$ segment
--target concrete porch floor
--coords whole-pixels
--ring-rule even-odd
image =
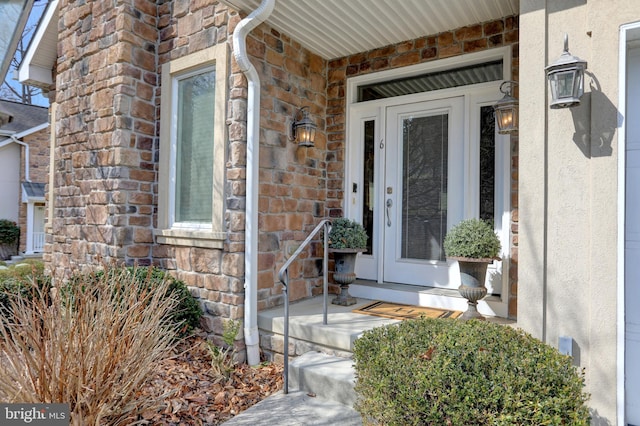
[[[351,358],[354,342],[363,332],[372,328],[395,323],[401,321],[376,316],[360,314],[351,311],[374,301],[359,296],[355,305],[346,307],[330,304],[335,295],[328,294],[328,318],[327,325],[323,325],[323,296],[319,296],[292,303],[289,308],[289,357],[295,357],[311,351],[319,351],[330,355]],[[258,313],[258,326],[260,334],[260,345],[267,358],[278,361],[282,361],[284,342],[284,306]],[[498,317],[486,317],[490,321],[503,324],[514,324],[514,321]]]

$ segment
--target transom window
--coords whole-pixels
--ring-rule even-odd
[[[379,99],[384,99],[411,94],[427,92],[494,81],[503,80],[503,60],[496,60],[487,62],[425,73],[420,75],[395,79],[358,86],[358,95],[357,102],[361,102]]]

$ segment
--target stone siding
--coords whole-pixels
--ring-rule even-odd
[[[227,159],[227,172],[225,190],[225,228],[229,233],[223,249],[218,249],[157,244],[153,246],[152,253],[153,262],[187,284],[194,295],[199,298],[204,312],[203,326],[213,340],[220,343],[226,319],[242,320],[244,313],[244,207],[244,149],[239,150],[234,140],[246,139],[245,119],[238,111],[232,112],[233,102],[228,94],[228,114],[227,125],[229,138],[225,147]],[[232,31],[241,19],[239,14],[218,3],[204,2],[168,1],[158,6],[158,81],[163,64],[218,44],[230,44]],[[231,96],[246,96],[246,85],[232,61],[224,66],[230,67],[229,84]],[[156,101],[157,112],[156,125],[159,130],[161,92],[157,86]],[[236,342],[237,349],[241,352],[244,347],[241,330]],[[158,217],[154,214],[154,227]]]
[[[152,229],[155,202],[156,160],[156,95],[158,80],[156,65],[158,8],[153,0],[126,1],[64,0],[60,2],[58,56],[56,72],[56,100],[57,104],[54,195],[54,206],[51,241],[53,245],[44,257],[56,279],[65,278],[75,271],[91,268],[104,262],[121,261],[146,265],[151,263]]]
[[[222,331],[224,318],[242,319],[244,312],[244,228],[246,197],[246,113],[247,81],[231,58],[227,118],[225,226],[228,234],[223,250],[155,244],[152,233],[157,221],[158,135],[160,111],[160,70],[164,63],[221,43],[231,44],[231,34],[242,16],[218,3],[170,1],[157,5],[152,2],[118,2],[114,8],[106,1],[95,0],[84,2],[68,2],[61,5],[60,55],[57,68],[56,99],[58,103],[54,218],[52,244],[44,259],[57,278],[63,279],[78,270],[113,261],[139,265],[157,264],[185,282],[200,299],[207,315],[204,326],[218,336]],[[324,117],[326,101],[326,62],[305,50],[293,41],[262,25],[248,38],[248,48],[262,81],[260,176],[259,308],[263,309],[281,303],[281,286],[276,281],[277,267],[325,214],[325,159]],[[307,106],[319,128],[316,148],[299,148],[288,140],[287,130],[290,118],[300,106]],[[320,261],[308,258],[291,270],[291,295],[294,300],[318,293]],[[314,245],[309,256],[320,257]]]
[[[261,108],[259,214],[258,306],[260,310],[282,304],[282,287],[277,276],[279,268],[327,213],[325,204],[327,188],[327,148],[325,135],[326,77],[326,61],[304,49],[295,41],[263,24],[252,32],[248,42],[248,49],[253,58],[261,80]],[[322,293],[322,253],[319,244],[313,244],[300,261],[292,264],[289,273],[289,297],[293,301]],[[292,118],[301,107],[308,107],[311,119],[315,122],[318,128],[314,147],[300,147],[289,139],[289,128]]]

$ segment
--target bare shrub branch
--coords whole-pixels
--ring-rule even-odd
[[[132,273],[123,268],[97,277],[92,282],[59,289],[54,298],[33,284],[33,300],[17,296],[11,298],[10,305],[13,316],[0,318],[0,401],[13,402],[70,403],[72,424],[93,425],[105,424],[114,425],[134,423],[142,411],[155,406],[155,401],[142,395],[140,390],[158,362],[171,355],[171,351],[177,342],[175,326],[168,322],[168,314],[177,302],[167,295],[168,280],[145,292],[136,284]]]

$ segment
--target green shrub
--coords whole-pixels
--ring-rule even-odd
[[[355,343],[354,354],[356,374],[357,408],[366,424],[406,425],[589,425],[589,414],[585,403],[588,397],[583,393],[584,377],[572,366],[570,357],[559,354],[556,350],[525,333],[508,327],[481,321],[467,321],[420,319],[366,331]]]
[[[333,249],[358,248],[367,248],[367,235],[363,226],[357,222],[346,218],[338,218],[331,221],[333,222],[328,236],[329,242],[329,247]]]
[[[460,222],[447,232],[443,243],[445,252],[448,257],[463,257],[480,259],[483,258],[497,258],[501,248],[499,239],[490,223],[479,219],[468,219]]]
[[[15,222],[5,219],[0,219],[0,260],[4,259],[8,259],[12,256],[18,254],[18,246],[20,233],[20,229]]]
[[[165,280],[168,284],[165,296],[176,299],[178,303],[169,313],[169,320],[178,327],[181,335],[186,335],[195,328],[199,326],[202,312],[197,300],[192,296],[184,282],[178,280],[161,270],[153,267],[124,267],[118,268],[110,267],[102,270],[74,276],[66,286],[62,286],[61,291],[66,292],[71,288],[81,285],[86,288],[104,279],[106,274],[108,278],[125,273],[130,274],[132,278],[131,282],[137,286],[139,292],[145,292],[159,287]]]
[[[222,376],[228,378],[230,373],[233,371],[235,364],[234,356],[235,352],[234,342],[240,329],[241,324],[239,321],[231,320],[227,320],[224,324],[222,339],[226,346],[224,347],[217,346],[210,341],[205,341],[211,358],[211,371],[217,376]]]
[[[10,220],[4,219],[0,219],[0,244],[12,244],[16,243],[20,235],[20,229],[15,222]]]

